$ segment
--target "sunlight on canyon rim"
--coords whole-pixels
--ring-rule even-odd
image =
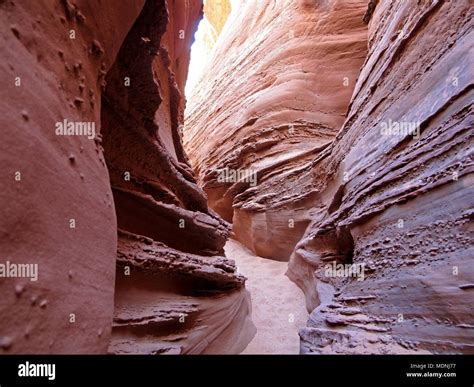
[[[229,16],[231,11],[237,9],[237,0],[204,0],[203,12],[203,16],[194,35],[195,40],[191,47],[191,52],[188,76],[185,88],[185,97],[189,100],[193,93],[194,89],[207,65],[212,54],[215,45]]]

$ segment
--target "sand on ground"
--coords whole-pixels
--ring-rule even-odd
[[[298,330],[306,325],[308,314],[306,310],[303,292],[285,275],[287,268],[287,262],[279,262],[257,256],[237,241],[230,239],[225,246],[226,256],[236,262],[240,273],[247,277],[246,287],[251,294],[252,304],[252,319],[257,329],[257,334],[242,353],[244,354],[299,354],[299,341]]]

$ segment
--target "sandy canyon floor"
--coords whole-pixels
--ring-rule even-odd
[[[287,262],[279,262],[257,256],[237,241],[230,239],[225,246],[226,256],[230,259],[235,260],[240,273],[247,277],[246,287],[251,292],[252,306],[252,320],[257,328],[257,332],[254,338],[242,354],[299,354],[299,344],[298,327],[305,326],[308,314],[305,307],[304,296],[302,292],[285,274],[287,267]]]

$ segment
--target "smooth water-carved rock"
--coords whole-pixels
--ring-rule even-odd
[[[255,331],[250,319],[250,298],[234,262],[224,257],[224,246],[231,232],[259,256],[289,261],[288,276],[304,290],[310,320],[300,331],[301,353],[474,353],[472,233],[473,206],[473,11],[469,0],[450,1],[328,0],[206,2],[212,32],[206,36],[213,55],[190,100],[182,145],[184,95],[190,47],[202,3],[163,0],[105,1],[65,0],[40,3],[0,1],[3,87],[0,92],[2,129],[0,211],[0,353],[132,353],[155,354],[237,353],[243,350]]]
[[[225,259],[223,248],[229,234],[229,225],[208,208],[205,195],[196,183],[182,147],[180,129],[183,123],[184,98],[183,93],[192,34],[201,11],[200,3],[148,1],[124,42],[113,67],[107,75],[102,108],[102,129],[104,152],[110,174],[119,230],[118,267],[115,298],[116,308],[111,353],[195,353],[210,352],[237,353],[244,349],[253,334],[253,326],[249,320],[250,298],[244,287],[245,278],[237,274],[235,266]],[[123,84],[122,79],[130,79],[129,86]]]
[[[272,1],[268,2],[236,2],[219,39],[209,64],[194,90],[187,111],[184,135],[186,148],[203,188],[208,194],[210,206],[228,221],[233,221],[235,237],[261,256],[288,261],[294,246],[301,237],[311,218],[308,213],[314,203],[314,193],[309,182],[301,186],[298,177],[311,169],[312,161],[321,155],[341,127],[355,82],[366,53],[366,27],[362,20],[365,8],[365,1],[303,2]],[[229,170],[235,174],[222,173]]]
[[[114,285],[117,237],[115,213],[107,169],[97,136],[94,140],[79,131],[68,135],[56,135],[57,124],[65,122],[94,124],[96,135],[100,130],[100,95],[103,76],[113,63],[123,40],[143,6],[143,1],[118,2],[110,0],[100,2],[70,1],[25,2],[12,0],[0,2],[1,84],[0,96],[2,137],[0,155],[1,169],[0,260],[24,264],[38,264],[38,280],[34,282],[26,278],[0,278],[0,333],[12,338],[11,345],[3,346],[0,352],[15,353],[90,353],[105,352],[109,344],[114,304]],[[43,298],[49,301],[40,307]]]
[[[229,234],[229,225],[208,208],[205,194],[197,185],[183,149],[180,132],[183,122],[184,98],[183,93],[188,67],[190,46],[196,24],[201,15],[202,2],[146,1],[50,1],[43,3],[8,1],[0,3],[2,54],[2,150],[0,238],[1,263],[38,264],[37,282],[24,278],[0,278],[0,309],[1,353],[187,353],[240,352],[252,337],[254,329],[250,319],[250,298],[244,286],[245,278],[237,274],[235,265],[224,257],[223,248]]]
[[[472,261],[472,132],[473,122],[472,9],[468,1],[391,2],[382,0],[353,2],[296,2],[292,5],[276,1],[267,8],[248,3],[239,10],[251,33],[238,33],[244,21],[230,16],[230,28],[224,28],[210,65],[195,93],[185,133],[185,145],[213,208],[228,220],[233,219],[235,236],[258,254],[276,259],[290,259],[288,274],[305,292],[309,311],[313,311],[307,326],[300,331],[302,353],[472,353],[474,344],[471,284],[474,280]],[[249,169],[256,173],[258,183],[253,187],[250,181],[224,181],[221,169]],[[357,81],[346,113],[353,84],[347,89],[333,87],[345,74]],[[359,73],[365,54],[366,27],[368,31],[368,54]],[[293,15],[285,23],[279,22],[284,15]],[[305,43],[304,30],[312,38]],[[311,53],[328,51],[323,57]]]

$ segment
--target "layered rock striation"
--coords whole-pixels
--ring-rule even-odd
[[[472,193],[473,95],[473,10],[468,1],[395,2],[379,1],[369,22],[369,53],[357,82],[345,124],[323,158],[316,160],[314,168],[320,178],[315,179],[322,209],[314,217],[291,257],[289,275],[306,289],[309,305],[316,308],[311,315],[307,327],[300,332],[303,353],[343,352],[348,353],[398,353],[403,352],[474,353],[473,285],[474,281],[472,217],[473,199]],[[364,276],[334,277],[334,271],[327,271],[327,263],[357,264]]]
[[[391,2],[383,1],[331,1],[271,2],[269,6],[241,3],[241,19],[232,14],[220,37],[209,69],[202,77],[187,113],[184,143],[213,208],[229,221],[233,219],[235,236],[259,255],[281,260],[290,258],[288,274],[305,292],[308,310],[312,311],[307,327],[301,329],[301,353],[472,353],[474,343],[473,324],[472,205],[473,50],[472,9],[468,1]],[[232,174],[220,175],[222,170],[252,170],[257,176],[256,186],[243,174],[232,182]],[[344,76],[354,82],[343,88]],[[249,34],[241,34],[243,23],[249,28]],[[293,29],[294,39],[285,39]]]
[[[183,122],[184,99],[183,92],[186,77],[190,42],[202,7],[199,3],[148,1],[125,40],[114,65],[107,75],[101,115],[104,152],[109,170],[116,209],[119,232],[117,283],[115,297],[116,309],[111,352],[156,354],[167,353],[238,352],[244,349],[253,332],[252,325],[248,320],[250,300],[244,286],[245,278],[237,274],[234,263],[225,259],[223,248],[229,234],[229,225],[208,208],[205,194],[197,185],[183,150],[180,133]]]
[[[296,180],[306,170],[311,170],[311,163],[331,142],[342,125],[354,84],[366,53],[366,27],[362,20],[365,9],[365,1],[337,1],[331,2],[295,1],[245,2],[236,1],[212,54],[210,61],[192,95],[187,109],[184,134],[185,146],[202,186],[209,198],[209,205],[228,221],[233,221],[235,236],[258,255],[287,261],[294,246],[301,237],[311,218],[305,212],[314,205],[311,187],[300,187]]]
[[[195,89],[184,120],[184,93],[191,41],[203,6],[199,1],[135,0],[129,2],[72,0],[26,2],[0,0],[1,80],[0,98],[2,131],[0,210],[0,353],[105,353],[180,354],[242,352],[254,333],[245,279],[223,252],[232,221],[234,236],[258,255],[289,262],[288,276],[304,290],[310,319],[300,331],[302,353],[474,353],[473,195],[473,10],[469,0],[449,1],[330,0],[206,1],[210,31],[203,35],[212,56]]]
[[[229,225],[208,208],[204,192],[198,187],[183,150],[180,133],[183,120],[184,99],[183,94],[189,59],[189,49],[202,6],[199,1],[101,1],[69,0],[38,2],[0,1],[2,65],[1,116],[3,132],[0,159],[2,163],[0,199],[2,203],[0,227],[1,264],[37,264],[37,281],[0,274],[0,353],[171,353],[240,352],[251,338],[254,329],[249,319],[250,300],[244,286],[245,278],[237,274],[234,263],[225,258],[223,247],[229,233]]]

